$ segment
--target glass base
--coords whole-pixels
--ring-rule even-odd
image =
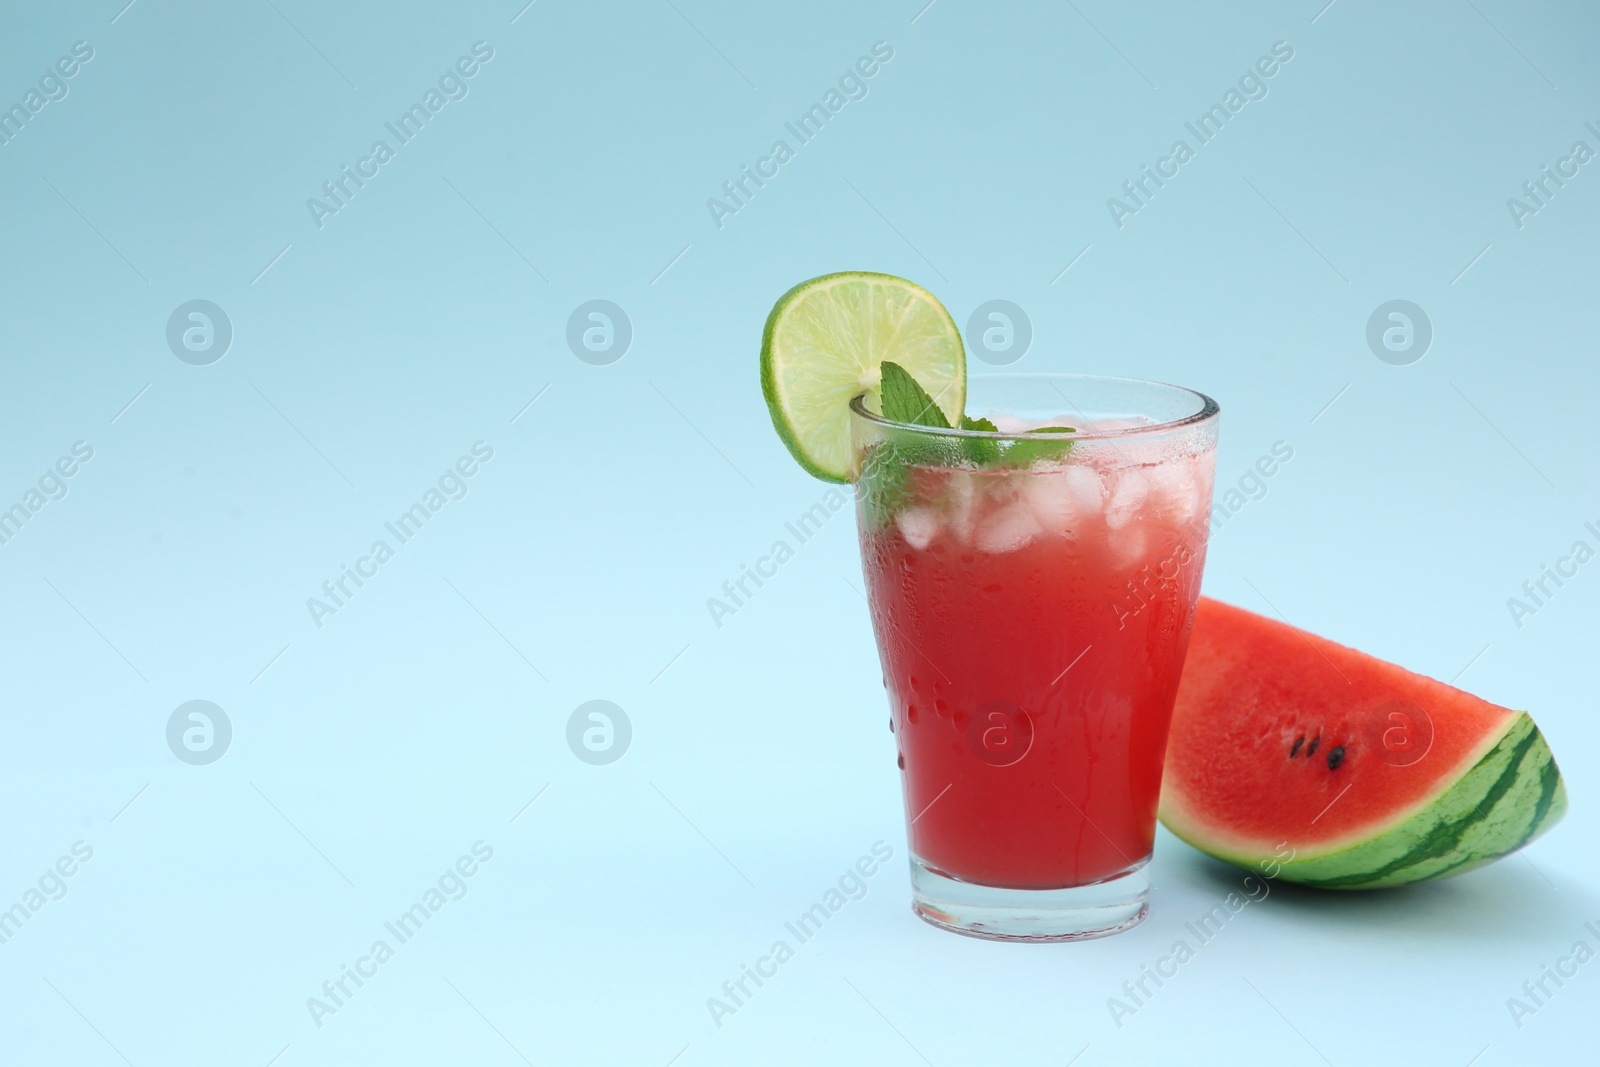
[[[1149,881],[1142,873],[1146,859],[1113,878],[1093,885],[1055,889],[998,888],[960,881],[930,867],[913,856],[911,868],[914,913],[933,926],[968,936],[997,941],[1052,942],[1088,940],[1124,931],[1143,921],[1148,912]]]

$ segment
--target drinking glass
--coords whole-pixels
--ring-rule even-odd
[[[1151,856],[1167,732],[1198,597],[1208,529],[1220,408],[1208,396],[1180,387],[1109,376],[1004,374],[973,377],[968,385],[967,412],[990,419],[998,432],[933,429],[887,421],[862,394],[851,405],[859,532],[869,603],[891,709],[908,824],[914,911],[936,927],[999,940],[1075,941],[1125,930],[1146,917],[1149,883],[1143,871]]]

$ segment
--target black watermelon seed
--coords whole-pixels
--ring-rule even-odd
[[[1320,743],[1320,736],[1319,736],[1313,740],[1307,750],[1307,755],[1309,759],[1314,754]]]
[[[897,765],[899,769],[904,770],[905,764],[903,754],[899,754],[897,757]]]
[[[1289,758],[1293,759],[1304,742],[1305,738],[1302,736],[1296,739],[1291,749],[1289,756]]]
[[[1327,764],[1330,770],[1337,770],[1342,763],[1344,756],[1345,750],[1343,746],[1336,746],[1328,752],[1327,760]]]

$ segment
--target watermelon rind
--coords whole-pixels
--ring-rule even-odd
[[[1231,863],[1261,871],[1282,880],[1328,889],[1353,890],[1391,887],[1455,876],[1496,860],[1526,845],[1559,821],[1567,807],[1566,790],[1554,757],[1541,732],[1526,712],[1517,712],[1488,751],[1428,798],[1366,836],[1315,852],[1297,850],[1292,838],[1276,851],[1254,854],[1223,843],[1167,804],[1162,807],[1162,821],[1174,834],[1200,850]]]

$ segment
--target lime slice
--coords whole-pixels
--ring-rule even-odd
[[[828,481],[848,482],[852,473],[849,402],[866,392],[868,410],[879,411],[880,364],[887,359],[905,368],[931,396],[953,425],[959,423],[965,404],[965,359],[961,336],[951,316],[931,293],[910,281],[889,275],[864,272],[843,272],[814,278],[790,289],[775,303],[764,328],[761,356],[762,388],[777,432],[800,465],[814,476]]]

